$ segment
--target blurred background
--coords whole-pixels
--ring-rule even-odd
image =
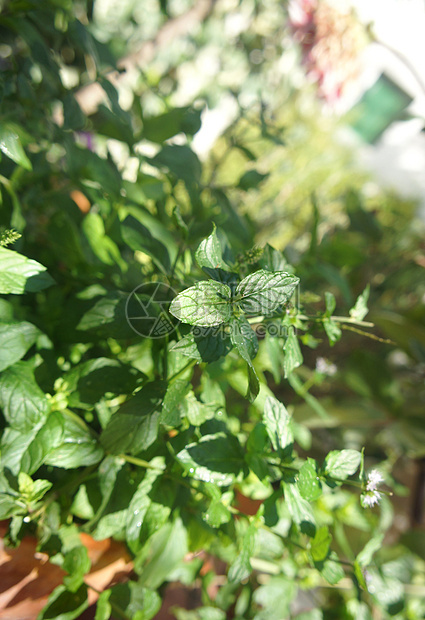
[[[114,271],[122,268],[119,251],[109,242],[95,217],[101,213],[114,244],[113,206],[128,201],[146,210],[142,220],[155,237],[174,251],[173,235],[152,222],[157,213],[168,212],[170,195],[200,237],[210,232],[212,219],[239,251],[268,243],[282,252],[303,283],[300,302],[314,314],[326,290],[335,293],[338,315],[344,315],[369,283],[370,336],[348,330],[335,348],[319,338],[302,342],[306,364],[298,370],[305,392],[279,377],[270,343],[265,342],[256,364],[274,392],[309,430],[313,454],[318,459],[331,449],[365,447],[369,469],[379,463],[395,492],[393,507],[387,506],[386,518],[392,522],[387,539],[392,546],[380,558],[400,581],[418,586],[399,613],[414,619],[424,617],[425,551],[424,491],[425,487],[425,9],[423,0],[102,0],[78,2],[27,3],[34,12],[31,28],[25,20],[25,7],[16,9],[17,28],[9,31],[6,17],[15,3],[4,0],[0,4],[5,16],[0,52],[3,109],[31,155],[33,170],[30,174],[23,155],[15,155],[24,167],[14,178],[14,189],[7,186],[8,163],[2,160],[2,225],[26,230],[26,248],[60,281],[67,269],[77,281],[94,274],[131,291],[141,274],[129,270],[123,285]],[[340,513],[353,539],[369,536],[370,524],[347,499]],[[49,292],[45,306],[56,309],[52,320],[72,325],[74,308]],[[236,428],[243,416],[241,381],[233,380],[229,397]],[[148,276],[153,260],[141,253],[138,260]],[[235,362],[226,358],[223,369],[237,377]],[[170,147],[190,147],[181,160]],[[261,497],[261,490],[246,488],[246,495]],[[19,65],[12,87],[8,74]],[[131,348],[121,358],[133,363]],[[88,255],[89,271],[80,268]],[[164,169],[178,177],[170,182]]]

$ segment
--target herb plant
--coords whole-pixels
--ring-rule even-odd
[[[27,535],[36,535],[39,549],[66,572],[63,582],[52,593],[39,619],[73,620],[89,606],[87,577],[91,566],[82,533],[99,541],[114,537],[131,556],[134,570],[126,581],[97,593],[95,620],[114,618],[148,620],[157,616],[170,581],[200,590],[201,601],[195,610],[173,609],[177,620],[367,618],[375,609],[385,618],[408,610],[409,618],[419,618],[423,605],[418,597],[406,598],[398,563],[390,555],[377,565],[374,560],[392,523],[391,474],[376,461],[371,468],[357,439],[317,451],[313,441],[316,428],[334,423],[323,402],[313,394],[304,359],[325,339],[337,352],[343,325],[365,333],[369,286],[355,299],[347,316],[336,315],[336,296],[326,289],[322,299],[311,290],[315,274],[310,254],[300,268],[277,248],[255,245],[255,227],[232,200],[232,188],[218,185],[208,164],[203,166],[190,144],[201,123],[200,106],[173,107],[146,77],[135,88],[136,97],[125,111],[119,104],[118,92],[107,77],[116,60],[108,47],[96,40],[90,25],[90,12],[58,0],[42,4],[6,2],[0,20],[6,57],[1,85],[3,119],[0,129],[0,181],[2,194],[0,265],[0,403],[2,415],[0,494],[0,518],[8,520],[7,544],[14,547]],[[81,89],[94,79],[103,90],[104,100],[92,114],[81,110]],[[283,384],[309,411],[310,423],[278,395]],[[326,361],[312,373],[317,384],[330,374]],[[143,105],[154,97],[162,112],[147,114]],[[116,161],[117,142],[126,155],[124,164]],[[409,559],[409,578],[421,574]]]

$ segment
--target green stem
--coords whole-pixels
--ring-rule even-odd
[[[365,327],[374,327],[374,324],[370,322],[358,320],[351,317],[347,317],[334,315],[330,317],[310,317],[306,315],[301,314],[297,314],[296,317],[301,320],[318,322],[322,322],[330,318],[336,322],[341,323],[346,323],[353,324]]]
[[[192,359],[181,369],[168,378],[168,383],[172,383],[175,380],[187,370],[191,367],[195,365],[196,361],[197,360]]]
[[[382,343],[396,345],[396,343],[390,339],[385,339],[370,333],[360,330],[348,325],[342,325],[341,327],[345,330],[351,331],[357,334],[367,337],[371,339]]]
[[[143,459],[129,455],[124,454],[120,454],[117,458],[121,458],[127,462],[143,468],[148,469],[158,470],[159,468],[152,465],[147,461]]]

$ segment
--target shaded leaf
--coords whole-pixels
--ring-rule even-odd
[[[96,403],[106,394],[113,396],[131,393],[140,383],[145,376],[134,368],[122,364],[117,360],[100,357],[88,361],[78,365],[64,375],[64,380],[68,386],[66,388],[70,393],[68,401],[70,407],[86,407],[91,406]]]
[[[26,362],[18,362],[4,372],[0,378],[0,405],[3,411],[4,416],[11,427],[23,433],[32,431],[35,427],[39,427],[46,421],[49,411],[49,407],[47,399],[35,380],[32,365]]]
[[[133,251],[142,251],[149,255],[153,261],[164,273],[168,274],[171,269],[171,263],[169,253],[166,246],[152,235],[148,228],[142,224],[139,220],[129,214],[121,224],[120,229],[123,240]]]
[[[225,332],[221,326],[207,327],[201,327],[195,326],[190,334],[186,335],[170,349],[200,362],[212,362],[216,361],[227,354],[232,348],[229,335]]]
[[[158,432],[161,403],[165,395],[166,387],[163,382],[152,382],[143,387],[139,392],[120,407],[118,411],[112,415],[106,427],[101,434],[100,440],[105,449],[110,453],[117,454],[124,452],[134,454],[148,448],[156,439]]]
[[[65,554],[64,561],[62,567],[68,574],[68,575],[64,577],[64,584],[69,591],[76,592],[80,587],[83,584],[85,575],[90,571],[91,563],[85,546],[81,545],[73,548]]]
[[[80,617],[83,611],[88,607],[87,591],[87,587],[84,583],[74,592],[67,589],[64,585],[60,585],[54,590],[50,596],[47,604],[38,617],[38,620],[74,620]]]
[[[240,355],[247,362],[248,380],[248,388],[246,396],[251,403],[256,399],[260,389],[258,377],[251,360],[256,354],[258,350],[258,341],[255,333],[244,316],[233,318],[230,325],[231,329],[230,334],[232,344],[236,347]]]
[[[197,156],[188,146],[176,145],[165,145],[161,150],[151,161],[154,166],[167,168],[174,175],[187,183],[191,184],[200,180],[202,169],[201,164]]]
[[[201,110],[195,110],[189,107],[183,107],[179,108],[174,108],[167,112],[158,116],[146,117],[143,120],[143,134],[145,138],[152,141],[161,143],[179,133],[183,132],[189,135],[193,135],[201,128]]]
[[[244,468],[244,462],[242,449],[236,437],[220,432],[219,433],[203,436],[199,442],[189,444],[177,454],[178,460],[184,465],[190,476],[208,482],[213,482],[219,486],[225,486],[231,484]]]

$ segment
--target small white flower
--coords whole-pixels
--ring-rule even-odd
[[[378,470],[374,469],[369,472],[366,484],[366,490],[369,491],[376,491],[377,487],[384,481],[384,479],[382,475]]]
[[[361,503],[364,508],[368,508],[372,507],[376,504],[378,504],[382,496],[383,495],[379,492],[375,490],[372,491],[368,491],[365,493],[361,495]]]
[[[335,364],[331,363],[323,357],[319,357],[316,361],[316,371],[321,374],[329,376],[332,376],[336,374],[337,370],[337,368]]]

